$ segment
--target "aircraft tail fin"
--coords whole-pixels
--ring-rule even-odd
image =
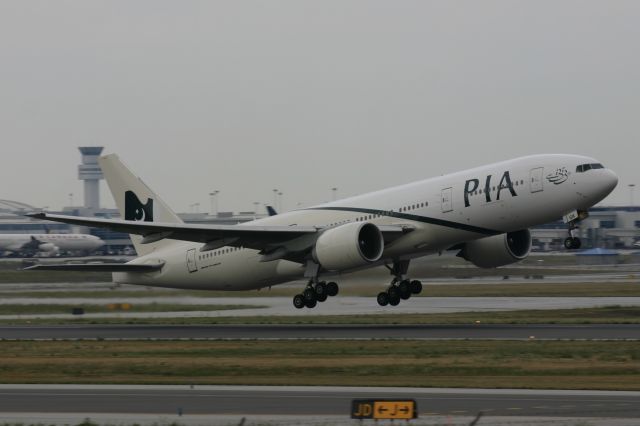
[[[265,205],[266,209],[269,216],[273,216],[277,215],[277,211],[270,205]]]
[[[143,181],[132,173],[121,161],[117,155],[111,154],[99,158],[99,163],[106,181],[113,196],[122,219],[136,221],[171,223],[179,223],[183,222],[160,197],[155,194]],[[162,240],[154,243],[142,244],[143,237],[139,235],[129,235],[138,255],[142,256],[168,244],[173,244],[172,240]]]

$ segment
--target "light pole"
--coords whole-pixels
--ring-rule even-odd
[[[334,202],[337,198],[337,189],[338,189],[337,187],[333,187],[332,190],[332,198]]]
[[[217,215],[217,197],[216,199],[217,194],[221,191],[217,190],[212,191],[214,192],[209,193],[209,194],[211,198],[211,214],[214,215],[214,214]]]
[[[255,201],[253,202],[254,208],[254,214],[257,214],[258,210],[258,205],[261,204],[257,201]]]
[[[73,204],[73,193],[69,193],[68,196],[69,194],[69,204],[72,208]]]
[[[636,185],[634,184],[628,184],[628,186],[630,190],[630,206],[633,206],[634,204],[634,190]]]
[[[279,205],[278,210],[281,211],[282,211],[283,207],[283,197],[282,199],[283,194],[282,192],[278,192],[279,200]]]
[[[276,209],[278,208],[277,204],[278,198],[278,189],[273,189],[274,197],[274,199],[273,208]]]

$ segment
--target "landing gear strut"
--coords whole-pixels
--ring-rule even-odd
[[[584,211],[576,211],[567,215],[563,218],[565,222],[569,225],[568,231],[569,235],[564,241],[564,247],[568,250],[573,250],[581,248],[581,239],[577,236],[578,232],[578,222],[588,217],[588,212]]]
[[[305,307],[310,308],[314,308],[317,304],[326,301],[328,297],[332,297],[337,295],[339,291],[338,283],[332,282],[318,281],[318,277],[320,269],[320,265],[317,263],[310,260],[307,262],[304,276],[309,279],[307,286],[302,293],[294,296],[293,300],[293,304],[297,309],[301,309]]]
[[[293,304],[297,309],[301,309],[305,307],[310,308],[314,308],[319,303],[326,301],[328,297],[337,295],[340,290],[336,282],[326,282],[322,281],[314,283],[313,281],[310,281],[302,293],[294,296],[293,300]]]
[[[392,267],[386,265],[393,277],[393,278],[389,287],[386,291],[378,293],[377,301],[380,306],[385,306],[389,305],[393,306],[397,306],[401,300],[408,300],[412,295],[421,293],[423,287],[421,282],[417,280],[410,280],[406,278],[407,270],[408,272],[409,261],[399,261],[394,263]]]

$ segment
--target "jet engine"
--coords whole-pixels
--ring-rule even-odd
[[[320,235],[315,244],[313,255],[314,260],[327,270],[336,271],[346,270],[365,265],[369,263],[375,262],[381,258],[384,247],[384,240],[381,232],[376,225],[364,222],[357,222],[343,225],[327,230]]]
[[[60,249],[55,245],[51,243],[40,243],[37,250],[49,253],[57,253]]]
[[[524,259],[529,255],[531,247],[531,235],[529,230],[525,229],[476,240],[466,243],[463,249],[459,252],[459,256],[479,267],[484,268],[491,268],[510,264]]]

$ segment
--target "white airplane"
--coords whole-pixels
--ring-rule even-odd
[[[5,252],[20,253],[30,255],[41,253],[51,256],[56,255],[61,251],[78,251],[91,252],[104,245],[104,241],[97,237],[92,235],[82,234],[0,234],[0,252]]]
[[[456,250],[460,256],[479,267],[488,268],[510,264],[526,258],[531,248],[530,227],[563,218],[569,228],[565,246],[569,249],[579,248],[581,242],[575,235],[577,223],[588,216],[587,210],[607,196],[617,186],[617,176],[592,158],[574,155],[538,155],[519,158],[280,214],[237,225],[187,225],[148,187],[125,167],[114,154],[99,159],[102,170],[124,220],[88,218],[40,213],[29,215],[36,218],[130,233],[139,257],[126,264],[86,265],[37,265],[38,269],[112,270],[114,282],[189,289],[240,290],[257,289],[304,278],[309,282],[293,300],[295,308],[313,307],[338,293],[338,284],[325,281],[343,273],[383,265],[391,271],[392,279],[389,288],[377,295],[379,305],[395,305],[422,290],[422,284],[406,276],[411,259],[448,250]]]

